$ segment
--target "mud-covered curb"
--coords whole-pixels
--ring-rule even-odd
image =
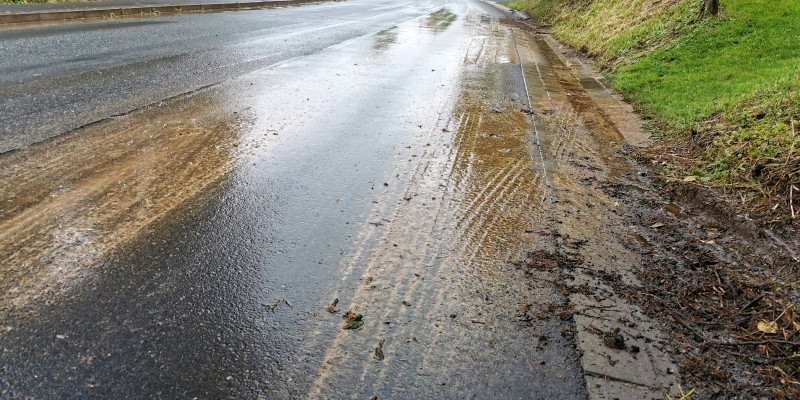
[[[583,352],[581,360],[590,398],[663,398],[665,383],[682,383],[688,387],[670,386],[668,394],[674,397],[725,398],[736,396],[767,398],[794,398],[797,394],[796,380],[800,325],[794,317],[798,291],[796,275],[800,259],[796,224],[768,224],[758,215],[749,215],[712,188],[668,179],[649,146],[621,146],[618,152],[647,183],[641,186],[604,180],[586,181],[588,186],[601,181],[600,188],[619,206],[605,213],[615,215],[628,225],[633,242],[624,243],[624,248],[642,256],[637,269],[618,268],[617,263],[609,263],[593,270],[585,268],[578,257],[571,263],[584,270],[563,275],[573,283],[564,287],[573,313],[578,348]],[[545,30],[530,23],[519,23],[536,32],[559,56],[569,60],[578,53],[563,46]],[[580,75],[583,61],[563,61],[570,73]],[[574,252],[576,256],[596,253],[596,249]],[[650,362],[635,354],[647,354]]]
[[[558,270],[560,291],[565,294],[575,331],[575,345],[581,353],[580,361],[589,399],[625,398],[660,399],[666,395],[681,396],[680,373],[669,354],[669,337],[661,328],[658,320],[649,318],[637,305],[629,302],[616,290],[601,279],[605,275],[621,277],[630,287],[641,287],[634,273],[641,264],[636,251],[625,250],[626,235],[619,231],[620,221],[609,224],[605,217],[592,221],[588,215],[572,208],[592,207],[592,215],[609,216],[619,212],[612,200],[601,201],[596,188],[584,192],[576,189],[608,178],[596,171],[609,168],[634,177],[622,179],[637,188],[644,175],[621,162],[620,148],[635,148],[649,142],[631,108],[610,90],[601,76],[590,66],[569,57],[569,53],[554,39],[503,6],[495,6],[507,12],[515,29],[521,69],[526,81],[537,133],[535,143],[543,157],[551,159],[553,171],[543,171],[543,175],[558,174],[577,185],[566,185],[552,180],[554,212],[558,220],[551,233],[558,244],[555,253],[535,252],[519,264],[525,269],[541,270],[541,260],[552,259]],[[579,157],[573,154],[580,146],[567,150],[575,140],[601,141],[598,157]],[[586,224],[592,225],[600,237],[587,236]],[[596,167],[573,168],[584,164],[592,159]],[[538,48],[540,52],[530,53],[529,48]],[[564,143],[558,141],[567,137],[573,138]],[[550,146],[570,154],[565,156]],[[569,110],[579,113],[573,119]]]
[[[0,14],[0,26],[13,24],[88,19],[96,19],[116,17],[153,16],[164,14],[172,15],[193,12],[222,11],[280,7],[285,6],[292,6],[343,0],[269,0],[265,1],[200,4],[140,6],[122,7],[95,8],[82,10],[52,10],[36,12],[28,12],[5,14]]]

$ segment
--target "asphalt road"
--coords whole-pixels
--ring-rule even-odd
[[[41,3],[8,3],[0,4],[0,14],[24,13],[31,12],[99,9],[103,10],[124,7],[146,7],[164,5],[168,6],[181,5],[214,4],[225,3],[217,0],[194,0],[188,1],[172,2],[165,0],[94,0],[90,2],[63,2]],[[244,0],[237,2],[243,5],[256,0]]]
[[[525,281],[507,261],[525,252],[534,212],[544,215],[541,184],[528,149],[530,117],[522,111],[529,105],[511,31],[496,8],[474,1],[353,1],[292,8],[57,25],[0,31],[0,202],[0,398],[371,398],[585,398],[585,384],[573,343],[559,318],[536,320],[527,313],[564,300],[548,282]],[[353,332],[341,330],[343,311],[364,313],[364,328]],[[338,313],[328,314],[324,307],[338,298]]]
[[[113,115],[118,115],[164,99],[206,86],[292,58],[312,54],[345,41],[379,31],[434,10],[442,2],[380,2],[356,1],[280,9],[98,22],[61,24],[30,28],[0,30],[0,99],[0,153],[53,137]]]

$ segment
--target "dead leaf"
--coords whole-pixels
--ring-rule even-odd
[[[771,334],[776,334],[778,331],[778,326],[777,322],[773,321],[769,322],[765,321],[762,320],[757,323],[757,329],[762,332],[764,333]]]
[[[335,298],[333,302],[325,308],[328,313],[334,313],[338,312],[338,309],[335,308],[338,303],[338,298]]]
[[[697,180],[697,176],[686,176],[683,180],[683,182],[693,182]]]
[[[654,223],[654,224],[649,227],[652,228],[659,228],[664,226],[664,224],[662,223]]]
[[[350,310],[343,314],[342,318],[345,320],[345,323],[348,323],[354,319],[357,315]]]

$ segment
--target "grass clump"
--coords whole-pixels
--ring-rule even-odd
[[[446,8],[443,8],[429,15],[427,19],[428,26],[436,30],[442,30],[450,26],[456,19],[456,15]]]
[[[775,202],[774,211],[782,210],[782,215],[791,215],[791,204],[783,203],[781,199],[788,199],[792,185],[800,188],[800,103],[800,71],[791,77],[777,80],[774,84],[764,86],[742,100],[709,118],[704,119],[698,126],[695,136],[701,145],[693,174],[708,182],[713,182],[723,187],[736,189],[742,202],[750,201],[743,190],[763,195],[766,200]],[[800,213],[800,191],[795,190],[793,198],[796,213]]]
[[[800,180],[797,135],[800,112],[798,108],[798,85],[800,74],[800,0],[721,0],[721,14],[715,18],[699,18],[702,0],[519,0],[511,6],[528,12],[539,23],[550,26],[554,34],[567,44],[596,58],[619,90],[632,100],[640,111],[653,120],[654,133],[666,137],[670,147],[687,149],[680,162],[671,169],[679,174],[695,174],[706,185],[736,189],[738,198],[744,201],[760,198],[763,204],[778,204],[773,211],[789,217],[788,197],[791,184],[800,187]],[[800,199],[796,199],[795,208],[800,210]]]
[[[528,12],[538,23],[551,27],[554,33],[563,42],[597,59],[603,68],[610,70],[634,62],[642,56],[667,45],[682,33],[692,28],[695,15],[692,7],[693,1],[680,0],[519,0],[509,5],[515,8]]]

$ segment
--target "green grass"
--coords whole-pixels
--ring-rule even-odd
[[[776,210],[785,214],[790,184],[800,187],[800,127],[800,104],[800,0],[721,0],[721,14],[715,18],[699,18],[701,0],[520,0],[511,6],[528,12],[538,22],[551,27],[554,34],[567,44],[584,51],[598,60],[613,82],[640,111],[653,119],[654,136],[666,136],[677,147],[691,139],[693,151],[682,165],[672,166],[682,173],[698,175],[706,184],[749,192],[780,206]]]
[[[429,15],[427,21],[429,26],[437,30],[441,30],[445,29],[451,25],[456,19],[456,15],[446,8],[443,8]]]
[[[643,55],[669,44],[679,34],[692,28],[695,17],[693,1],[683,0],[519,0],[510,6],[529,12],[538,23],[551,27],[560,40],[598,59],[604,68],[611,69],[633,62]]]
[[[790,184],[800,187],[800,117],[800,72],[791,76],[779,79],[773,84],[764,86],[714,116],[703,121],[696,129],[706,135],[708,143],[693,174],[709,181],[741,189],[747,188],[770,197],[785,196]],[[800,201],[796,201],[795,208],[800,212]],[[795,190],[795,198],[800,193]]]
[[[686,128],[715,112],[733,107],[759,88],[797,75],[800,67],[800,0],[722,0],[724,14],[720,20],[705,24],[690,34],[682,37],[667,48],[656,51],[633,64],[620,67],[611,77],[617,87],[671,125]]]

